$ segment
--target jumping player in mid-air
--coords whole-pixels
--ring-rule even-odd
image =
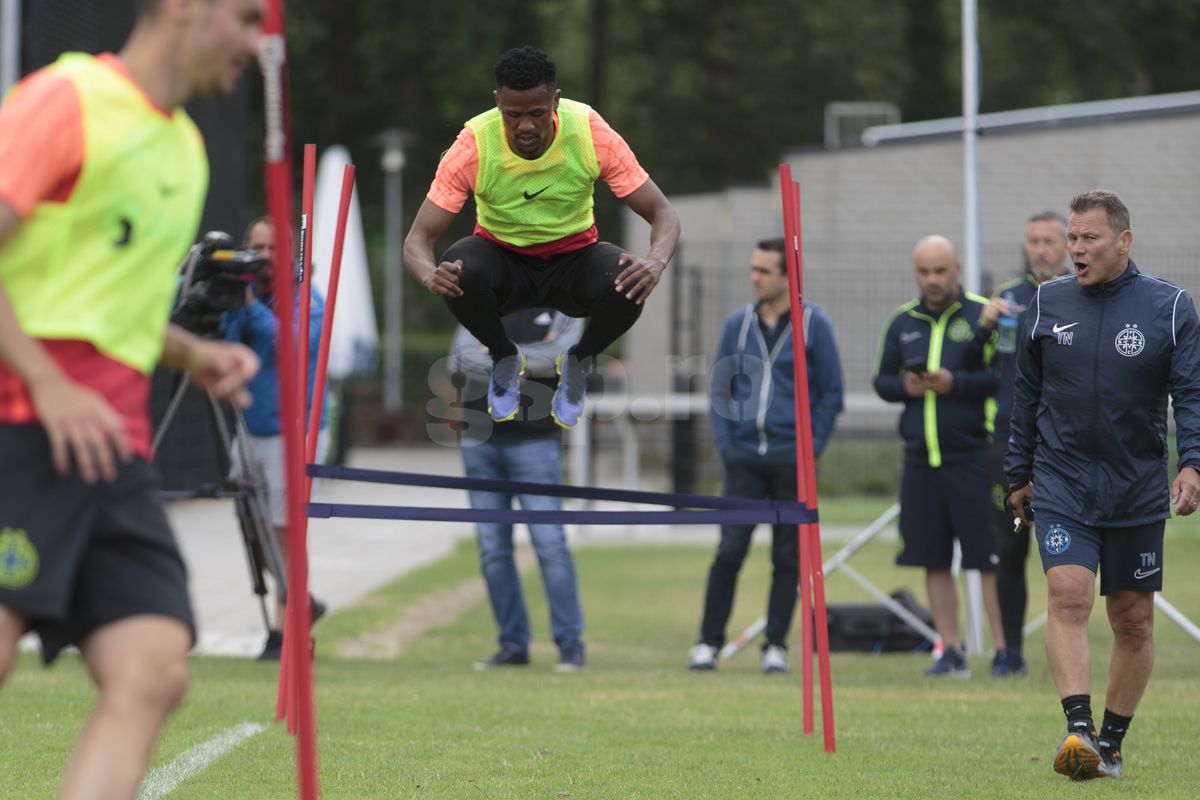
[[[404,243],[407,269],[430,291],[443,297],[457,320],[488,349],[493,363],[488,390],[489,413],[498,422],[514,418],[520,406],[519,379],[526,361],[505,333],[500,316],[517,310],[543,306],[589,320],[579,342],[558,357],[559,384],[552,402],[552,416],[563,428],[575,426],[584,408],[586,381],[595,357],[633,325],[675,251],[680,229],[676,212],[621,137],[591,107],[560,97],[554,63],[542,52],[529,46],[507,51],[494,66],[496,107],[469,120],[441,161],[430,190]],[[593,189],[599,179],[651,226],[650,249],[643,259],[599,239],[593,213]],[[437,261],[433,248],[472,193],[476,204],[475,234],[455,242]]]

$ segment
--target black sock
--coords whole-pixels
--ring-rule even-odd
[[[1074,695],[1061,699],[1062,707],[1068,723],[1068,732],[1072,732],[1082,728],[1090,733],[1095,730],[1090,703],[1090,695]]]
[[[505,339],[505,342],[496,344],[498,345],[489,351],[493,364],[495,364],[506,358],[519,355],[519,351],[516,345]]]
[[[588,372],[592,370],[593,359],[593,355],[583,355],[578,350],[578,345],[567,348],[564,354],[564,358],[570,358],[575,360],[581,368]]]
[[[1132,716],[1121,716],[1106,708],[1104,712],[1103,722],[1100,734],[1100,746],[1108,748],[1114,751],[1119,751],[1124,737],[1131,722]]]

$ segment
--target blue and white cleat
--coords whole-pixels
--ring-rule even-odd
[[[559,376],[558,386],[552,399],[551,413],[554,420],[561,428],[572,428],[577,424],[585,407],[587,384],[591,359],[578,359],[568,351],[559,355],[556,361],[556,370]]]
[[[488,386],[488,410],[492,419],[497,422],[509,421],[517,415],[521,405],[520,380],[526,366],[526,359],[523,354],[519,354],[503,358],[493,364]]]

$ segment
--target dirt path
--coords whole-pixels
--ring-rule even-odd
[[[396,622],[385,628],[365,633],[358,636],[339,639],[335,644],[335,650],[341,657],[382,660],[395,658],[407,647],[431,629],[451,623],[467,610],[485,599],[485,585],[481,577],[475,576],[455,586],[421,599],[409,607]],[[536,556],[530,547],[518,547],[515,557],[518,570],[522,575],[536,564]]]

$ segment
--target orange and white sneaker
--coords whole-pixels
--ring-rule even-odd
[[[1054,770],[1074,780],[1086,780],[1105,776],[1101,768],[1102,758],[1094,732],[1083,728],[1068,732],[1060,744],[1054,762]]]
[[[1100,771],[1106,776],[1115,779],[1123,776],[1123,769],[1122,758],[1120,750],[1107,745],[1111,745],[1105,740],[1100,740],[1099,750],[1101,755]]]

